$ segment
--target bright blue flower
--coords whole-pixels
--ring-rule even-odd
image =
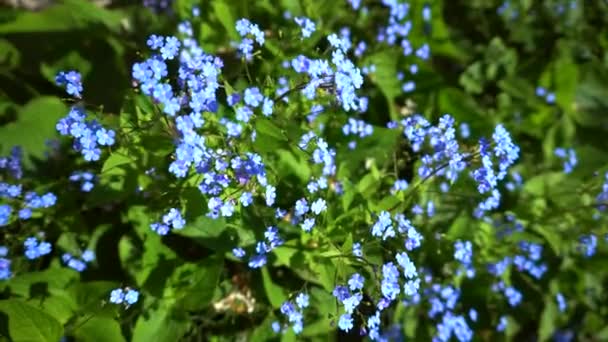
[[[326,204],[325,200],[321,198],[319,198],[311,204],[310,208],[312,212],[316,215],[318,215],[323,211],[325,211],[327,207]]]
[[[163,59],[167,60],[171,60],[174,59],[178,52],[181,45],[180,41],[175,37],[170,36],[165,38],[165,42],[164,47],[160,48],[160,52]]]
[[[138,301],[139,297],[139,292],[133,289],[128,289],[124,297],[125,302],[129,305],[133,305],[134,304]]]
[[[309,298],[308,294],[303,293],[299,293],[295,300],[298,307],[302,309],[307,308],[309,305]]]
[[[304,17],[295,17],[294,20],[301,28],[301,34],[303,38],[307,38],[311,36],[314,31],[316,30],[316,26],[315,23],[308,18]]]
[[[273,107],[274,103],[270,98],[264,98],[262,109],[262,112],[264,116],[268,116],[272,115],[273,111]]]
[[[501,316],[499,320],[499,323],[496,328],[496,331],[501,332],[503,332],[507,327],[508,322],[506,316]]]
[[[353,244],[352,251],[353,255],[357,257],[362,257],[363,255],[362,250],[361,243],[357,242]]]
[[[254,107],[258,107],[264,99],[264,97],[260,92],[259,88],[255,87],[253,87],[245,89],[244,94],[244,102],[248,105]]]
[[[5,205],[0,205],[0,226],[4,226],[8,224],[10,217],[10,216],[12,212],[12,208],[8,205],[4,204]]]
[[[266,205],[270,207],[271,206],[274,204],[276,196],[276,189],[275,187],[271,185],[267,185],[266,187],[265,194]]]
[[[115,132],[112,130],[107,130],[104,128],[100,128],[96,133],[97,141],[100,145],[105,146],[112,146],[114,143]]]
[[[465,241],[463,242],[459,240],[454,245],[454,257],[456,260],[461,262],[462,264],[467,265],[471,263],[472,259],[472,245],[470,241]]]
[[[567,306],[566,300],[565,300],[564,296],[560,293],[559,292],[556,296],[556,300],[558,304],[558,308],[560,312],[564,312],[566,310]]]
[[[383,210],[378,217],[378,220],[372,227],[371,235],[378,237],[382,237],[382,240],[386,240],[386,238],[395,236],[395,232],[392,225],[392,221],[389,213]]]
[[[55,81],[58,86],[65,86],[68,94],[73,96],[77,98],[81,98],[81,92],[83,91],[83,87],[81,81],[81,76],[79,72],[73,71],[67,71],[69,72],[60,71],[55,78]]]
[[[469,318],[474,322],[476,322],[478,317],[478,315],[477,311],[473,308],[472,307],[469,311]]]
[[[125,298],[125,294],[123,289],[119,288],[111,291],[109,300],[111,303],[118,304],[122,304]]]
[[[353,327],[353,320],[351,315],[349,314],[344,314],[340,316],[338,324],[339,329],[340,329],[347,332],[351,330]]]
[[[348,282],[349,287],[352,291],[359,290],[363,289],[365,279],[364,278],[364,277],[357,273],[354,273],[350,278]]]
[[[417,277],[417,271],[415,266],[414,263],[410,260],[408,256],[405,252],[401,252],[396,255],[396,259],[399,265],[403,268],[404,272],[404,277],[410,279]]]
[[[363,297],[361,293],[356,293],[346,298],[342,301],[342,302],[347,313],[353,313],[353,312],[359,305]]]
[[[308,218],[304,220],[301,225],[302,230],[306,232],[310,232],[314,226],[315,224],[315,219],[313,218]]]

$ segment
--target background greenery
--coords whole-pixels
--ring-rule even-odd
[[[362,64],[375,63],[377,70],[364,84],[371,106],[364,119],[375,126],[375,133],[351,153],[339,149],[340,172],[360,181],[331,200],[333,247],[315,248],[317,241],[292,232],[266,268],[255,272],[228,255],[237,242],[246,245],[262,234],[264,226],[257,211],[245,212],[236,221],[212,220],[202,217],[201,196],[196,187],[177,186],[172,178],[150,179],[143,171],[154,166],[162,168],[172,147],[169,140],[158,139],[154,132],[139,131],[128,136],[134,143],[124,145],[93,167],[99,174],[99,184],[89,196],[81,193],[66,182],[70,172],[86,167],[62,140],[59,152],[49,153],[47,139],[56,139],[55,122],[66,114],[70,102],[53,82],[57,71],[75,69],[83,73],[86,108],[110,126],[123,127],[125,118],[146,116],[146,106],[132,89],[130,73],[131,64],[144,58],[148,34],[171,34],[180,20],[190,18],[192,5],[200,6],[202,18],[195,20],[199,41],[206,51],[220,55],[225,60],[224,79],[235,87],[246,83],[244,66],[229,43],[238,37],[233,24],[240,17],[250,18],[280,39],[263,51],[263,59],[248,70],[261,85],[283,59],[296,51],[313,49],[321,34],[305,47],[280,37],[291,34],[283,11],[312,18],[326,34],[347,25],[360,38],[373,43],[377,24],[386,16],[378,2],[364,1],[370,10],[367,16],[355,13],[346,1],[280,0],[255,0],[175,1],[172,12],[153,13],[138,3],[114,2],[104,8],[84,0],[65,0],[37,12],[2,7],[0,15],[0,147],[3,156],[16,144],[24,147],[30,186],[62,194],[57,210],[23,229],[32,232],[43,229],[59,249],[68,251],[85,245],[97,251],[96,264],[80,274],[61,266],[58,256],[45,258],[35,265],[15,261],[13,279],[2,283],[0,310],[8,317],[0,332],[13,341],[56,341],[62,336],[81,341],[135,341],[296,339],[293,334],[274,335],[270,328],[281,303],[305,284],[315,314],[306,322],[303,338],[321,341],[341,337],[335,330],[336,307],[331,292],[337,281],[351,273],[352,266],[330,256],[346,251],[362,234],[350,233],[342,221],[369,222],[368,211],[378,212],[400,202],[403,208],[432,199],[442,203],[438,217],[415,225],[427,233],[441,234],[442,239],[426,239],[417,264],[441,272],[450,258],[449,246],[458,238],[475,241],[475,258],[482,262],[496,261],[521,239],[544,244],[549,273],[539,281],[513,275],[513,281],[524,294],[523,305],[513,310],[491,303],[488,278],[463,283],[463,302],[479,309],[481,318],[474,338],[490,342],[502,338],[519,341],[552,339],[556,331],[574,331],[576,341],[608,341],[607,250],[602,238],[608,231],[605,218],[593,219],[593,200],[600,190],[608,159],[608,3],[604,1],[514,0],[499,14],[503,1],[431,1],[432,21],[426,24],[418,15],[413,16],[412,43],[429,42],[432,60],[419,66],[414,93],[404,94],[394,76],[408,64],[397,48],[371,47]],[[412,177],[415,164],[394,135],[381,127],[412,109],[435,122],[444,112],[471,126],[472,139],[489,134],[496,123],[505,123],[522,152],[516,169],[525,179],[522,190],[506,194],[497,216],[515,212],[527,230],[506,242],[497,238],[492,226],[468,215],[475,206],[474,186],[441,198],[430,185],[407,200],[389,195],[385,171],[396,164],[402,177]],[[281,177],[278,201],[287,205],[299,197],[311,171],[302,157],[276,129],[295,133],[287,115],[257,127],[262,141],[255,145]],[[188,210],[186,230],[161,238],[149,230],[149,224],[177,198]],[[423,312],[409,307],[394,313],[394,323],[404,326],[403,334],[414,340],[429,340],[435,326]],[[137,284],[146,300],[127,310],[105,304],[110,290],[118,286]],[[245,304],[234,303],[231,311],[217,312],[212,306],[236,289],[256,299],[256,311],[247,314]],[[564,175],[555,147],[575,147],[580,162],[571,175]],[[577,251],[578,238],[592,232],[600,239],[597,255],[583,259]],[[553,106],[535,95],[537,85],[555,91],[557,101]],[[506,337],[494,331],[496,318],[506,312],[510,318]],[[553,296],[560,290],[568,297],[569,310],[559,314]],[[411,13],[420,13],[425,1],[411,1]],[[134,191],[143,184],[151,190],[145,199]],[[2,233],[3,245],[21,232]],[[368,169],[361,167],[371,155],[376,158]]]

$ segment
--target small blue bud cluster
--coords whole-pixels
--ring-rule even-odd
[[[347,123],[342,127],[342,131],[345,136],[354,135],[358,136],[359,138],[363,138],[369,136],[373,134],[373,126],[367,123],[362,120],[358,120],[353,118],[349,118]],[[348,147],[351,149],[355,149],[356,145],[356,141],[353,140],[348,143]]]
[[[255,246],[255,254],[250,257],[248,264],[249,267],[254,269],[262,267],[266,264],[267,260],[267,254],[284,243],[283,239],[280,237],[278,229],[275,227],[271,226],[266,229],[264,234],[265,240],[263,241],[258,241]],[[234,256],[240,259],[245,257],[247,253],[242,247],[237,247],[232,250]]]
[[[12,277],[11,266],[11,260],[7,258],[8,254],[8,248],[5,246],[0,246],[0,280],[4,280],[8,279]]]
[[[94,187],[94,181],[95,177],[93,173],[92,172],[84,171],[75,171],[70,175],[69,180],[76,183],[80,181],[80,188],[82,192],[90,192]]]
[[[594,234],[591,234],[583,236],[579,239],[579,247],[578,247],[582,254],[587,258],[591,257],[596,254],[597,242],[597,238]]]
[[[62,260],[68,267],[73,269],[79,272],[83,272],[87,267],[87,263],[91,262],[95,259],[95,255],[93,251],[89,250],[85,250],[85,251],[81,253],[80,258],[76,257],[69,253],[64,253],[62,256]]]
[[[535,92],[537,97],[544,98],[547,104],[554,104],[555,102],[555,93],[547,91],[544,87],[538,86]]]
[[[472,264],[473,257],[472,244],[470,241],[463,241],[465,242],[459,240],[455,242],[454,247],[454,259],[460,262],[464,266],[465,272],[468,278],[473,278],[475,275],[475,270]]]
[[[555,149],[554,153],[559,159],[563,160],[563,170],[565,174],[570,174],[575,166],[578,164],[576,152],[573,148],[565,148],[559,147]]]

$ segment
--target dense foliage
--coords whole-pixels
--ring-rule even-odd
[[[608,217],[608,140],[608,1],[556,0],[459,1],[163,0],[132,3],[62,0],[41,9],[2,8],[0,15],[0,335],[11,341],[337,340],[494,341],[608,341]]]

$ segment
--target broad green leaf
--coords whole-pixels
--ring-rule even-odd
[[[178,292],[181,298],[175,305],[186,310],[196,311],[205,309],[209,304],[213,298],[217,286],[224,266],[222,258],[218,256],[213,256],[194,266],[193,268],[194,272],[184,272],[183,279],[192,285]]]
[[[228,37],[233,41],[238,41],[240,38],[235,26],[237,19],[232,12],[234,7],[226,3],[226,1],[213,1],[211,5],[218,21],[220,22],[228,34]]]
[[[27,103],[18,113],[16,121],[0,127],[0,144],[2,155],[8,154],[13,146],[19,145],[23,148],[24,158],[24,162],[26,166],[32,166],[32,159],[41,159],[45,157],[45,152],[49,150],[46,144],[47,140],[57,137],[55,126],[58,120],[67,114],[68,109],[57,97],[44,97],[36,98]]]
[[[122,334],[119,322],[116,320],[111,318],[95,316],[88,320],[77,328],[74,333],[74,337],[79,341],[102,342],[117,342],[126,341]]]
[[[5,336],[10,336],[11,340],[15,342],[45,342],[43,341],[54,342],[59,341],[63,333],[63,327],[56,319],[32,305],[22,301],[14,299],[10,299],[0,301],[0,312],[7,316],[5,317],[0,317],[0,320],[7,319],[7,324],[0,325],[0,329],[8,328],[8,331],[0,331]]]
[[[278,308],[287,300],[287,296],[284,293],[283,289],[279,286],[274,283],[266,266],[261,269],[263,280],[263,285],[268,299],[273,308]]]
[[[121,148],[111,153],[105,161],[102,168],[101,173],[107,173],[111,171],[116,168],[118,168],[122,165],[126,165],[134,163],[134,161],[132,157],[128,155],[128,151],[124,148]]]
[[[398,114],[394,99],[402,93],[401,87],[401,83],[397,78],[397,67],[400,54],[400,51],[393,49],[386,49],[369,56],[365,61],[365,65],[375,65],[376,71],[370,75],[371,81],[376,84],[383,94],[386,99],[388,107],[390,108],[390,115],[392,120],[398,120]]]
[[[556,327],[556,320],[558,313],[557,306],[554,301],[551,297],[545,297],[545,306],[543,312],[541,313],[538,334],[538,341],[542,342],[550,339],[554,332]]]
[[[190,322],[179,319],[172,314],[168,305],[173,301],[164,300],[165,303],[156,308],[148,310],[142,315],[140,315],[134,327],[132,341],[135,342],[147,342],[151,341],[164,342],[172,342],[181,340],[189,328]]]
[[[52,5],[40,12],[22,12],[15,20],[0,24],[0,33],[6,34],[13,33],[53,32],[73,30],[102,25],[108,28],[116,30],[119,28],[121,17],[118,12],[106,10],[90,1],[84,0],[64,0],[59,3]]]

